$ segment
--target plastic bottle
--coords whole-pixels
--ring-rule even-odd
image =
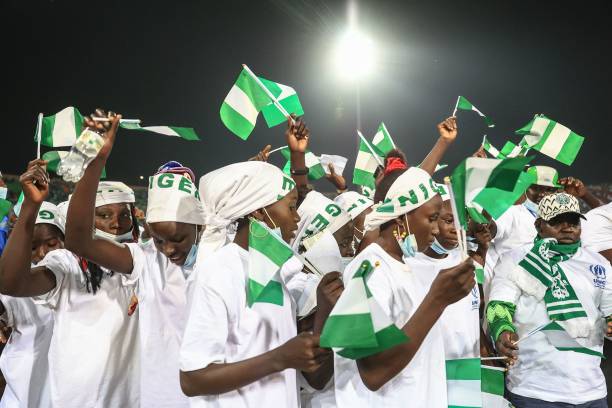
[[[75,142],[66,158],[62,160],[58,168],[57,173],[62,176],[65,181],[75,183],[79,181],[88,165],[97,155],[104,144],[104,138],[99,134],[89,128],[85,128]]]

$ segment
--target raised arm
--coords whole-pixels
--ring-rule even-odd
[[[0,259],[0,293],[15,297],[28,297],[41,295],[55,288],[56,282],[54,274],[45,268],[31,268],[32,252],[32,239],[38,211],[43,201],[49,196],[49,178],[44,168],[46,162],[39,159],[29,162],[27,171],[21,175],[20,180],[24,195],[24,199],[19,216]]]
[[[84,125],[94,129],[104,135],[105,142],[98,154],[88,166],[79,182],[77,183],[69,205],[67,216],[65,246],[74,253],[90,261],[119,273],[131,274],[133,267],[133,262],[130,250],[124,245],[117,244],[103,239],[98,239],[93,236],[94,226],[95,200],[100,176],[113,147],[121,115],[116,115],[110,111],[107,115],[102,109],[97,109],[94,116],[111,118],[111,122],[95,122],[90,118],[86,116]]]
[[[285,133],[287,144],[290,150],[291,176],[295,182],[298,193],[298,205],[302,202],[308,192],[308,169],[305,162],[305,155],[309,141],[309,130],[301,118],[297,119],[293,114],[294,122],[288,119],[288,127]]]
[[[432,176],[438,164],[439,164],[448,148],[456,139],[458,131],[457,125],[455,117],[450,117],[437,125],[437,127],[440,137],[432,149],[423,161],[419,167],[426,171]]]
[[[604,204],[601,200],[591,193],[581,180],[573,177],[566,177],[559,180],[559,184],[563,185],[565,192],[572,195],[576,197],[584,200],[590,208],[596,208]]]

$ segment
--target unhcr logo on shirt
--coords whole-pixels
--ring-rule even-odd
[[[589,269],[594,276],[593,282],[595,287],[602,289],[604,289],[606,284],[607,279],[606,278],[606,270],[604,266],[602,265],[590,265]]]

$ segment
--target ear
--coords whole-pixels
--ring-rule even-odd
[[[265,216],[264,212],[260,209],[258,209],[248,215],[259,221],[263,221],[265,220]]]
[[[536,230],[538,232],[538,236],[541,232],[541,225],[543,221],[541,218],[537,218],[534,223]]]

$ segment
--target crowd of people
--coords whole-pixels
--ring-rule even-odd
[[[555,168],[533,165],[525,169],[534,180],[518,201],[499,217],[484,223],[471,220],[467,229],[468,257],[462,255],[451,193],[441,180],[434,181],[436,167],[459,134],[455,116],[438,123],[439,138],[419,166],[411,166],[399,149],[390,150],[376,173],[376,189],[371,198],[347,188],[346,180],[331,167],[328,177],[337,193],[333,199],[311,188],[305,157],[312,137],[304,121],[294,116],[288,120],[285,136],[290,153],[290,176],[268,162],[269,147],[248,160],[223,166],[197,179],[194,171],[175,160],[161,165],[149,179],[145,219],[138,214],[133,190],[120,181],[99,181],[116,139],[120,116],[100,109],[84,118],[84,126],[104,136],[104,144],[66,200],[57,205],[48,201],[53,188],[43,160],[32,159],[20,179],[24,200],[3,219],[0,243],[0,338],[4,344],[0,365],[6,384],[0,407],[100,408],[105,407],[456,407],[447,361],[475,357],[505,373],[504,397],[516,407],[608,407],[606,379],[600,365],[605,336],[612,336],[612,283],[606,279],[612,267],[612,203],[604,204],[576,177],[560,177]],[[344,295],[369,263],[374,270],[363,276],[368,297],[405,339],[381,351],[352,356],[320,345],[321,335],[339,305],[351,302]],[[278,271],[267,286],[252,278],[266,261],[256,255],[254,238],[262,231],[285,242],[270,258],[289,248],[294,256],[278,262]],[[537,328],[553,322],[579,346],[562,348]],[[475,271],[480,264],[485,271],[479,283]],[[582,215],[581,203],[592,209]],[[473,156],[487,157],[481,148]]]

